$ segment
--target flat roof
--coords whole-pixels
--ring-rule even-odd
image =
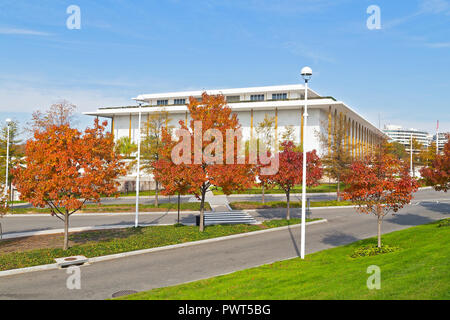
[[[256,87],[237,88],[223,89],[209,89],[190,91],[167,92],[165,93],[143,94],[131,99],[138,101],[143,101],[153,99],[167,98],[190,97],[190,96],[197,97],[201,96],[204,91],[211,95],[216,95],[218,94],[229,95],[247,93],[260,93],[276,91],[298,91],[306,89],[303,84],[290,84],[288,85],[262,86]],[[308,91],[318,96],[319,95],[308,87]]]

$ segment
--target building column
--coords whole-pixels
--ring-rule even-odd
[[[351,152],[353,160],[355,159],[355,122],[356,121],[352,120],[351,128],[352,134],[351,133],[352,137],[352,141],[351,146],[352,151]]]
[[[253,109],[251,109],[251,118],[250,125],[251,125],[250,132],[250,140],[254,139],[253,138],[253,120],[254,118]]]
[[[303,148],[304,140],[304,114],[303,116],[304,112],[304,107],[302,107],[301,112],[301,126],[300,133],[301,131],[300,143],[302,146]]]
[[[132,116],[130,112],[129,119],[129,138],[131,142],[131,136],[132,120]]]
[[[275,108],[275,150],[276,148],[275,152],[279,151],[278,150],[278,110],[279,109]]]
[[[328,116],[328,154],[332,153],[331,152],[331,124],[332,120],[331,111],[331,106],[329,107]]]
[[[113,137],[115,136],[114,132],[115,128],[115,118],[116,117],[112,116],[111,121],[111,133]]]
[[[347,138],[347,153],[350,154],[351,154],[351,146],[350,142],[351,136],[351,122],[350,118],[349,118],[346,124]]]

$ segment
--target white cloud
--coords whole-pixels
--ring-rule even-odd
[[[315,49],[296,42],[291,41],[283,44],[284,47],[289,50],[292,54],[301,56],[310,59],[314,62],[316,63],[320,62],[324,62],[333,63],[335,60],[331,57],[327,55],[323,54],[319,52]]]
[[[134,103],[130,100],[131,96],[123,96],[106,91],[90,89],[74,89],[42,88],[30,86],[24,86],[17,83],[0,84],[0,112],[32,112],[36,110],[47,109],[50,105],[63,99],[67,100],[76,105],[79,112],[94,111],[99,107],[106,106],[129,105]]]
[[[48,36],[52,35],[50,33],[34,30],[28,29],[8,28],[0,28],[0,34],[11,35],[23,35],[42,36]]]
[[[450,42],[437,42],[435,43],[428,43],[425,45],[431,48],[450,48]]]

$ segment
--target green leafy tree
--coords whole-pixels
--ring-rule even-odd
[[[162,111],[149,114],[147,120],[141,133],[143,137],[141,144],[141,160],[142,164],[141,167],[148,175],[153,175],[155,182],[155,206],[159,205],[158,201],[159,187],[160,181],[154,176],[154,163],[158,161],[161,157],[162,131],[165,127],[170,134],[172,128],[169,124],[171,119],[168,116],[168,111]]]
[[[322,134],[324,133],[319,134],[319,138],[322,148],[326,152],[321,159],[326,175],[337,181],[337,200],[340,201],[340,186],[343,176],[349,172],[352,161],[352,157],[350,151],[346,144],[347,136],[349,125],[346,121],[343,121],[343,115],[341,114],[338,119],[334,122],[331,140],[328,135]],[[330,141],[332,145],[329,145]]]
[[[117,153],[122,155],[127,158],[130,158],[132,153],[135,153],[137,150],[137,144],[131,141],[132,140],[128,137],[125,136],[120,138],[116,141],[115,149]]]
[[[275,117],[271,117],[265,114],[264,120],[258,124],[255,129],[257,134],[257,140],[258,151],[259,153],[260,142],[264,148],[270,153],[273,149],[274,137],[274,131]],[[262,190],[262,203],[265,204],[265,189],[271,187],[272,185],[266,177],[258,175],[259,184]]]

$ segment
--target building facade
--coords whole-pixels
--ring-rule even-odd
[[[447,143],[448,139],[448,135],[450,135],[450,133],[446,133],[442,132],[444,133],[438,133],[438,139],[435,138],[437,137],[436,133],[435,136],[434,134],[431,141],[436,145],[436,141],[437,139],[438,144],[438,148],[439,152],[442,152],[444,148],[444,145]]]
[[[408,129],[395,125],[385,125],[383,131],[389,138],[388,142],[397,142],[405,146],[406,151],[410,152],[411,137],[417,141],[421,144],[426,148],[429,147],[430,143],[429,136],[428,132],[415,129],[412,128]]]
[[[274,86],[213,90],[175,92],[140,95],[133,100],[145,103],[141,108],[143,125],[147,120],[148,115],[163,111],[168,112],[171,126],[178,127],[179,120],[190,121],[187,105],[190,97],[199,99],[204,91],[211,95],[222,94],[226,99],[228,105],[237,116],[242,128],[243,139],[248,140],[256,135],[256,129],[266,116],[272,118],[274,123],[273,131],[275,140],[279,141],[288,128],[293,129],[293,137],[296,143],[301,143],[307,151],[316,150],[320,154],[328,152],[320,142],[320,135],[332,137],[332,131],[338,121],[347,124],[346,135],[346,146],[354,158],[359,158],[371,151],[377,144],[387,137],[384,133],[358,113],[343,102],[330,97],[320,95],[311,89],[308,89],[308,118],[306,132],[303,131],[303,112],[305,105],[305,85],[284,85]],[[111,118],[111,129],[116,139],[126,136],[136,142],[138,137],[138,118],[139,110],[138,106],[130,106],[126,107],[103,107],[94,112],[88,112],[84,114],[99,117]]]

